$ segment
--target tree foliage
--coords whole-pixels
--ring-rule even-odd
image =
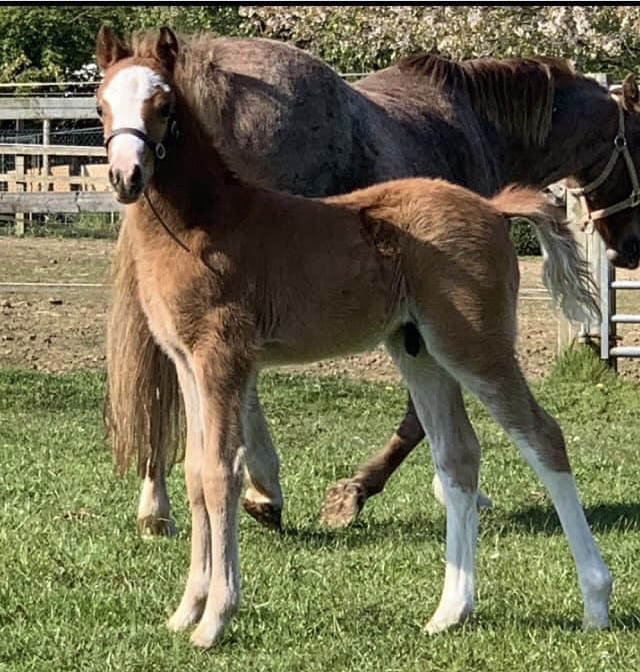
[[[78,77],[74,74],[94,60],[95,38],[101,23],[109,23],[119,34],[168,24],[181,33],[203,30],[219,33],[236,32],[242,20],[238,13],[238,7],[209,5],[184,7],[176,6],[77,6],[42,5],[37,7],[15,6],[2,6],[0,12],[0,81],[59,81]]]
[[[580,70],[586,72],[606,72],[617,79],[636,67],[640,53],[640,8],[628,5],[505,5],[499,6],[433,5],[345,6],[323,6],[217,5],[107,6],[77,5],[3,6],[0,10],[0,81],[59,80],[70,78],[81,67],[92,62],[96,31],[102,22],[108,22],[117,31],[126,32],[168,25],[181,32],[210,31],[218,34],[260,36],[286,40],[315,53],[339,70],[364,72],[383,67],[399,57],[418,51],[435,50],[455,58],[522,56],[536,54],[553,55],[572,59]]]

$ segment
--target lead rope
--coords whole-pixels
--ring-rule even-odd
[[[160,215],[149,198],[146,188],[144,194],[146,201],[155,217],[159,222],[163,228],[174,241],[184,250],[189,254],[193,254],[192,250],[182,241],[166,223]]]

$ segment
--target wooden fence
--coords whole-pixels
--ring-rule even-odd
[[[42,122],[42,144],[0,143],[0,156],[12,156],[15,168],[0,174],[0,214],[15,216],[15,234],[24,235],[24,213],[111,213],[119,211],[121,207],[113,197],[107,178],[106,154],[103,147],[56,145],[50,143],[51,122],[55,120],[71,120],[94,119],[98,125],[93,97],[26,97],[0,97],[0,121],[14,120],[18,128],[24,120],[38,120]],[[62,165],[51,165],[50,157],[64,157],[70,161]],[[94,159],[95,157],[104,158],[104,163],[83,163],[82,159]],[[29,157],[39,157],[39,166],[28,167]]]

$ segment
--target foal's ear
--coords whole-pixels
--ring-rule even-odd
[[[131,50],[118,38],[113,34],[109,26],[103,24],[99,29],[96,40],[96,60],[99,68],[103,72],[112,65],[122,59],[131,55]]]
[[[173,72],[179,50],[179,44],[177,36],[168,26],[161,27],[155,49],[157,59],[159,60],[168,72]]]
[[[622,85],[622,104],[625,109],[630,112],[640,112],[640,92],[635,77],[635,75],[630,73],[625,78]]]

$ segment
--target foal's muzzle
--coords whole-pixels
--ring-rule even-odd
[[[122,170],[110,168],[108,174],[109,180],[115,192],[116,198],[120,203],[127,204],[136,201],[142,193],[144,185],[143,180],[143,174],[139,165],[135,165],[129,175]]]

